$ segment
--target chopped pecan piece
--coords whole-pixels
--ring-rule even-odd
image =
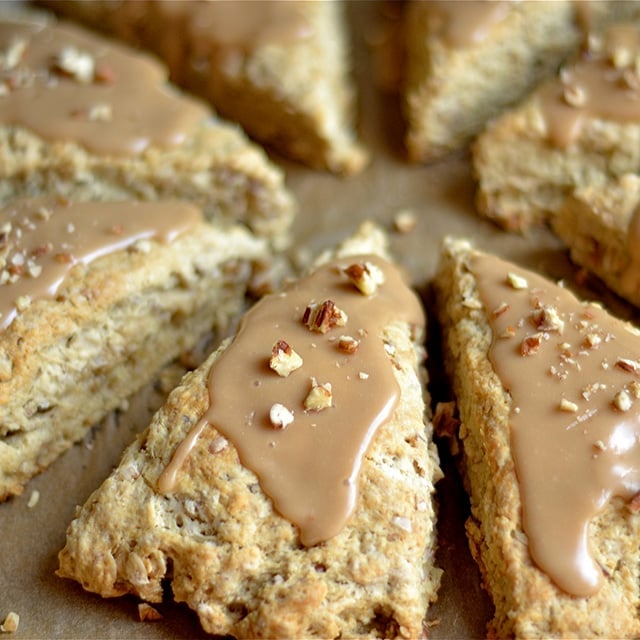
[[[153,621],[160,620],[163,618],[162,614],[153,607],[147,603],[138,603],[138,613],[140,621]]]
[[[385,280],[384,272],[377,266],[369,262],[355,263],[345,268],[344,273],[348,276],[350,280],[358,289],[362,293],[367,296],[373,295],[377,290],[379,285],[383,284]]]
[[[356,339],[350,336],[344,335],[339,338],[338,343],[338,349],[342,352],[350,355],[354,353],[358,350],[360,342]]]
[[[320,304],[314,303],[307,306],[303,315],[302,321],[310,330],[319,332],[324,334],[336,326],[345,326],[348,319],[347,314],[336,306],[332,300],[326,300]]]
[[[303,360],[299,354],[291,348],[289,344],[283,340],[279,340],[273,345],[272,354],[269,363],[269,367],[281,377],[288,377],[294,371],[302,366]]]
[[[529,356],[535,354],[539,349],[546,334],[539,332],[532,335],[526,336],[521,343],[520,352],[522,356]]]
[[[507,275],[506,280],[507,284],[514,289],[519,290],[528,288],[528,281],[523,277],[516,274],[510,271]]]
[[[614,396],[613,403],[614,408],[622,412],[626,412],[631,408],[632,404],[632,399],[630,395],[627,391],[623,389]]]
[[[279,430],[284,429],[294,421],[294,416],[292,412],[283,405],[279,403],[274,403],[270,409],[269,418],[272,427]]]
[[[320,411],[332,407],[332,387],[330,383],[319,384],[315,378],[311,378],[312,387],[305,399],[304,404],[305,409],[311,411]]]
[[[559,333],[563,333],[565,324],[558,314],[556,308],[550,305],[543,305],[534,310],[531,315],[531,319],[538,330],[543,331],[555,331]]]

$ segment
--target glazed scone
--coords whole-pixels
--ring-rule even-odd
[[[638,446],[640,337],[636,329],[617,320],[600,307],[579,301],[567,290],[534,273],[477,250],[464,240],[446,239],[435,281],[436,305],[443,336],[443,357],[459,409],[463,468],[472,508],[466,527],[471,549],[496,610],[488,631],[491,636],[526,638],[632,638],[640,634],[640,573],[638,497],[640,489],[640,451]]]
[[[207,330],[228,331],[230,322],[242,309],[252,261],[267,258],[266,240],[258,240],[241,226],[221,228],[206,221],[195,206],[178,202],[71,203],[54,199],[38,199],[13,202],[0,211],[0,476],[0,500],[21,492],[26,482],[87,433],[88,429],[152,379],[159,368],[192,347]]]
[[[202,103],[179,93],[166,82],[166,70],[152,58],[71,25],[49,21],[38,16],[0,15],[0,93],[0,201],[53,193],[74,198],[95,200],[175,198],[194,202],[211,220],[243,223],[280,246],[286,243],[293,214],[293,198],[286,188],[282,171],[269,162],[263,151],[247,139],[237,126],[220,122]]]
[[[573,261],[596,275],[608,285],[610,289],[636,306],[640,306],[640,272],[638,261],[640,254],[638,242],[640,201],[640,177],[636,174],[627,174],[615,182],[601,187],[586,186],[567,198],[553,218],[553,229],[568,247]]]
[[[85,2],[81,1],[43,3],[67,16],[153,51],[168,65],[174,82],[210,102],[221,115],[239,123],[251,137],[289,157],[313,167],[350,175],[360,171],[367,163],[367,155],[355,132],[355,89],[351,77],[350,48],[343,0],[323,0],[312,2],[254,2],[232,3],[221,1],[189,2],[163,2],[133,0],[122,2],[108,0]]]
[[[425,403],[424,351],[420,304],[387,258],[386,239],[381,231],[367,224],[312,272],[278,295],[264,298],[246,316],[234,341],[225,343],[199,368],[186,376],[141,436],[127,449],[119,466],[86,503],[68,529],[66,545],[59,555],[59,575],[77,580],[86,589],[106,597],[131,593],[153,603],[162,600],[162,582],[169,579],[174,597],[195,610],[206,632],[243,638],[421,637],[427,606],[435,598],[441,572],[434,566],[435,520],[433,493],[440,472]],[[390,387],[396,388],[396,404],[388,404]]]
[[[479,212],[507,229],[523,231],[552,217],[569,194],[588,185],[600,186],[627,173],[637,172],[640,165],[640,84],[637,65],[640,39],[637,21],[608,28],[603,36],[590,38],[588,50],[584,51],[578,61],[562,69],[558,78],[542,85],[519,106],[495,119],[477,139],[472,148],[474,172],[478,181],[477,204]]]
[[[410,159],[417,162],[436,160],[467,145],[485,126],[487,121],[519,101],[543,79],[552,76],[568,54],[576,49],[580,40],[580,31],[575,19],[574,4],[571,0],[550,2],[449,2],[412,0],[406,8],[406,84],[404,90],[404,111],[407,124],[406,144]]]

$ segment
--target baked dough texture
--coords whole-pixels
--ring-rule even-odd
[[[640,125],[634,121],[587,114],[582,117],[580,129],[565,148],[550,141],[543,109],[543,97],[545,89],[544,83],[512,109],[495,118],[472,144],[472,164],[477,184],[476,203],[478,211],[505,229],[521,232],[552,219],[564,200],[575,191],[591,185],[599,188],[629,172],[637,172],[640,165]],[[608,13],[601,7],[595,24],[604,27],[609,26],[612,18],[627,18],[627,22],[615,23],[638,25],[640,5],[629,2]]]
[[[435,160],[464,147],[483,129],[489,120],[519,101],[543,79],[553,74],[559,65],[578,45],[580,34],[571,1],[541,2],[513,2],[504,18],[490,28],[480,42],[459,46],[449,41],[443,20],[431,3],[415,0],[408,3],[406,17],[406,84],[404,92],[404,110],[407,123],[406,144],[410,159],[417,162]]]
[[[639,258],[637,248],[631,241],[635,232],[631,227],[640,203],[640,177],[636,174],[626,174],[619,179],[601,186],[588,185],[576,191],[566,199],[552,220],[552,228],[569,249],[571,258],[577,264],[595,274],[612,290],[636,306],[640,306],[640,270],[638,266]]]
[[[187,13],[179,13],[153,0],[130,0],[64,1],[48,0],[43,4],[66,16],[152,51],[166,63],[176,84],[209,101],[221,116],[239,123],[251,137],[288,157],[318,169],[324,169],[341,174],[353,174],[363,169],[368,160],[368,153],[358,141],[354,126],[356,115],[356,90],[351,78],[351,63],[345,4],[340,0],[320,0],[296,3],[296,10],[309,26],[308,37],[257,44],[245,50],[237,48],[231,56],[218,56],[219,43],[193,30]],[[196,9],[198,2],[189,3]]]
[[[213,113],[196,127],[181,144],[169,148],[149,147],[135,156],[98,155],[73,142],[46,140],[24,127],[0,122],[0,202],[27,197],[55,194],[80,200],[122,200],[131,199],[152,200],[172,198],[190,201],[203,210],[207,218],[219,222],[244,223],[257,235],[268,237],[279,248],[289,243],[289,231],[295,212],[295,202],[285,183],[283,171],[268,159],[262,148],[248,140],[239,127],[221,120]],[[35,12],[7,12],[4,16],[46,23],[48,19]],[[103,42],[110,47],[125,47],[96,36],[96,43]]]
[[[251,275],[251,260],[268,259],[266,241],[257,239],[240,226],[222,228],[203,221],[168,244],[152,241],[99,258],[86,265],[75,264],[52,299],[34,299],[0,335],[0,500],[22,492],[25,483],[81,438],[109,412],[119,407],[130,395],[152,380],[155,373],[165,364],[193,346],[209,330],[228,331],[230,322],[242,311],[247,283]]]
[[[509,418],[512,400],[494,370],[488,356],[492,335],[486,310],[481,303],[475,278],[470,269],[470,261],[476,251],[467,240],[447,238],[444,242],[441,259],[435,282],[437,309],[441,327],[444,362],[458,406],[460,421],[459,437],[462,447],[461,465],[471,504],[471,513],[466,525],[471,551],[481,571],[483,582],[495,605],[495,614],[487,629],[490,637],[545,638],[633,638],[640,634],[640,559],[637,542],[640,531],[640,518],[630,513],[624,501],[615,499],[592,521],[589,533],[593,557],[605,572],[604,586],[594,595],[587,598],[574,597],[560,590],[531,560],[521,514],[522,503],[511,450]]]
[[[243,638],[324,638],[421,637],[428,603],[435,599],[441,571],[434,567],[435,515],[432,499],[435,481],[440,477],[437,453],[431,441],[431,421],[426,420],[422,340],[412,341],[408,325],[396,322],[385,329],[385,339],[395,347],[394,372],[402,390],[400,402],[389,423],[381,426],[362,463],[358,504],[351,519],[337,536],[314,546],[302,547],[296,527],[279,515],[261,489],[254,473],[240,465],[235,447],[210,426],[202,434],[179,473],[175,491],[162,496],[154,487],[175,450],[208,407],[207,374],[227,345],[223,344],[200,368],[186,376],[153,419],[148,429],[127,449],[118,468],[86,502],[68,529],[66,545],[59,555],[59,575],[77,580],[85,589],[109,597],[131,593],[151,602],[162,601],[162,582],[169,579],[175,600],[185,602],[196,612],[206,632]],[[367,225],[336,252],[339,257],[365,252],[386,255],[384,234]]]

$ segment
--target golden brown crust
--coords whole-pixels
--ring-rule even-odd
[[[310,37],[275,45],[261,46],[241,55],[231,64],[216,61],[213,56],[203,55],[203,44],[194,41],[195,37],[185,21],[168,12],[139,1],[118,3],[107,1],[97,2],[47,2],[43,3],[66,15],[155,52],[169,67],[172,79],[179,85],[208,100],[220,114],[240,124],[252,137],[286,155],[312,167],[345,174],[361,172],[368,160],[368,154],[358,142],[354,131],[355,113],[355,91],[350,78],[350,55],[342,2],[332,1],[302,2],[298,9],[311,26]]]
[[[542,638],[635,637],[640,632],[639,605],[640,564],[637,547],[640,519],[632,516],[622,501],[612,502],[592,523],[590,533],[595,557],[607,576],[604,587],[590,599],[573,597],[560,590],[531,561],[521,519],[521,503],[510,443],[509,416],[511,399],[492,368],[488,356],[492,335],[469,263],[474,250],[468,242],[448,239],[445,243],[436,282],[438,316],[443,330],[443,347],[445,363],[458,404],[461,424],[459,433],[464,456],[465,479],[470,494],[471,512],[467,527],[471,550],[480,568],[484,583],[495,604],[495,615],[488,630],[498,637]]]
[[[156,482],[176,447],[208,407],[206,380],[209,369],[227,345],[223,345],[199,369],[185,377],[146,430],[126,452],[119,467],[86,504],[68,529],[67,544],[60,554],[60,575],[77,579],[87,589],[108,596],[133,593],[153,602],[161,599],[161,580],[170,577],[175,598],[195,609],[206,632],[244,637],[420,637],[428,601],[434,600],[440,573],[434,566],[435,516],[431,497],[440,472],[429,423],[425,423],[424,382],[421,372],[422,346],[412,341],[407,325],[398,322],[386,328],[385,339],[396,346],[395,371],[403,391],[401,401],[390,423],[382,426],[366,456],[360,478],[360,498],[354,516],[338,536],[308,549],[300,544],[296,528],[276,513],[252,472],[240,465],[235,448],[211,427],[204,431],[178,477],[176,491],[165,496],[156,492]],[[343,256],[366,247],[368,253],[385,251],[379,244],[380,232],[373,231],[370,243],[363,236],[340,252]]]
[[[631,244],[629,227],[640,201],[640,180],[637,174],[630,174],[602,186],[589,185],[577,190],[567,198],[552,220],[553,229],[568,247],[572,261],[599,276],[614,292],[640,307],[640,284],[638,280],[635,251]]]
[[[238,227],[223,230],[203,222],[170,244],[151,242],[149,251],[124,250],[72,269],[54,299],[36,299],[0,335],[0,500],[21,492],[25,482],[86,433],[89,428],[145,384],[161,366],[193,346],[201,335],[212,329],[224,330],[241,308],[251,269],[248,260],[267,256],[265,244]]]

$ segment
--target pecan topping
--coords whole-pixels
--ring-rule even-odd
[[[356,339],[350,336],[344,335],[339,338],[338,345],[338,349],[342,352],[350,355],[354,353],[358,350],[360,342]]]
[[[347,314],[336,306],[332,300],[326,300],[320,304],[315,303],[309,304],[306,308],[301,321],[311,330],[325,334],[331,329],[337,326],[345,326],[348,319]]]
[[[294,416],[292,412],[283,405],[279,403],[274,403],[270,409],[269,414],[269,419],[273,428],[279,430],[284,429],[294,421]]]
[[[555,307],[548,305],[544,305],[534,309],[531,315],[532,320],[537,329],[541,331],[557,331],[559,334],[563,332],[565,323],[559,316]]]
[[[539,332],[538,333],[531,335],[525,337],[521,343],[520,352],[522,356],[527,356],[535,354],[539,349],[542,343],[543,339],[546,339],[547,335],[543,333]]]
[[[630,512],[635,513],[637,513],[640,509],[640,492],[633,496],[633,497],[627,504],[627,508]]]
[[[637,373],[640,368],[640,363],[631,359],[619,358],[615,364],[616,367],[626,372],[633,373]]]
[[[507,284],[514,289],[519,290],[528,288],[528,283],[525,278],[516,274],[510,271],[507,275],[506,280]]]
[[[303,360],[299,354],[293,350],[287,342],[283,340],[279,340],[273,345],[272,354],[269,363],[270,368],[282,377],[288,377],[294,371],[302,366]]]
[[[95,62],[93,57],[89,53],[82,52],[71,46],[66,46],[60,52],[53,61],[53,69],[58,72],[71,77],[75,80],[83,84],[88,84],[94,80],[95,72]]]
[[[385,279],[383,271],[375,265],[369,262],[355,263],[345,268],[344,273],[348,276],[350,280],[358,289],[362,293],[367,296],[373,295],[377,290],[378,286],[384,283]]]
[[[615,396],[613,400],[613,404],[614,408],[622,412],[626,412],[631,408],[632,404],[632,398],[626,390],[620,390]]]
[[[332,407],[332,387],[330,383],[319,384],[314,377],[311,380],[312,385],[311,389],[304,402],[305,409],[309,411],[320,411]]]

